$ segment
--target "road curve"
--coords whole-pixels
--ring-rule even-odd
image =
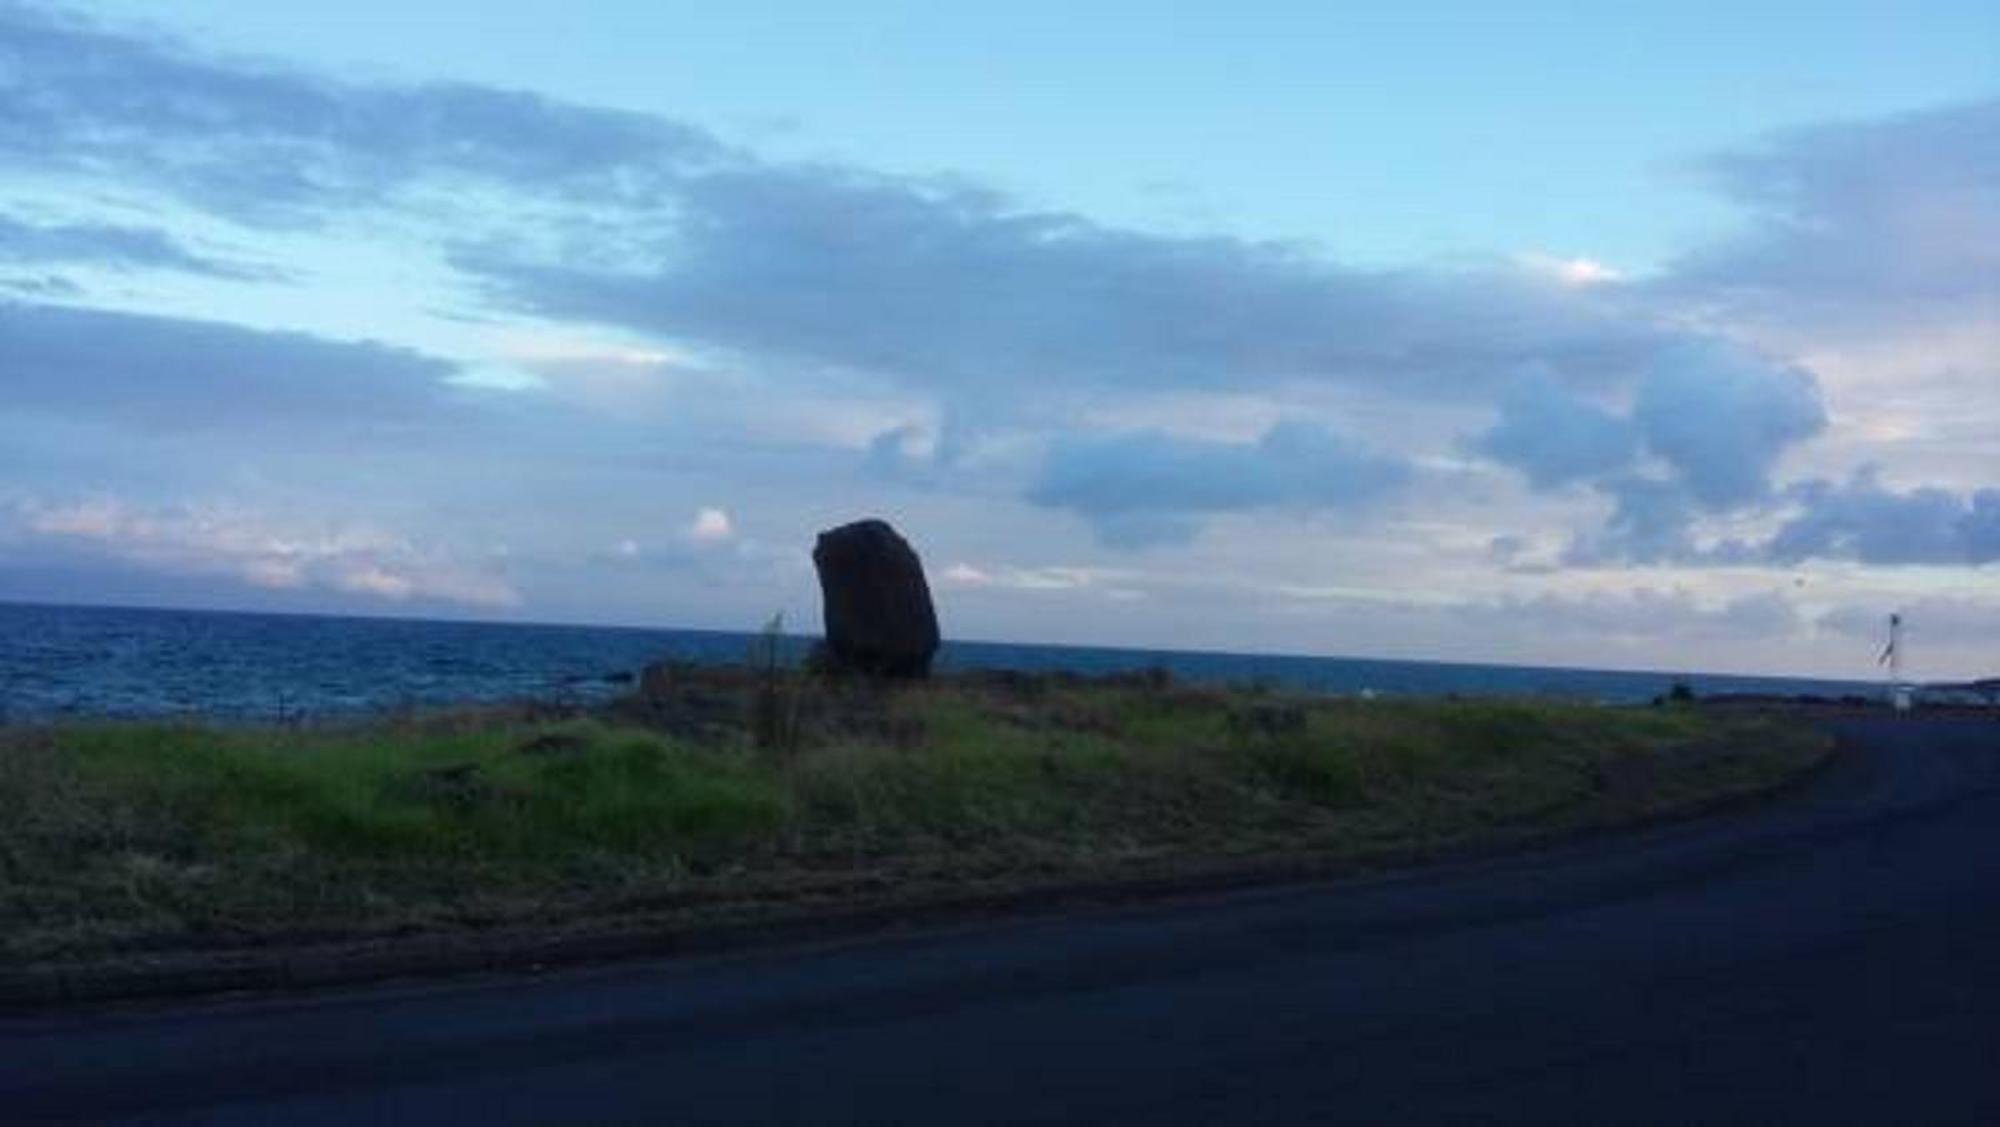
[[[133,1119],[155,1122],[1013,1122],[1753,1121],[2000,1122],[2000,722],[1882,717],[1840,722],[1856,751],[1810,793],[1758,813],[1344,887],[1288,888],[793,952],[366,990],[332,996],[0,1021],[0,1120]]]

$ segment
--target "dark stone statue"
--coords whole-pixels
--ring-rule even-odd
[[[869,518],[820,533],[812,554],[822,588],[828,657],[833,668],[891,677],[920,678],[927,676],[940,641],[939,627],[924,572],[917,553],[887,522]]]

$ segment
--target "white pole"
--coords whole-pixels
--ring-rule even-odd
[[[1903,648],[1902,639],[1902,623],[1900,614],[1893,612],[1890,616],[1890,628],[1888,648],[1890,663],[1890,679],[1892,687],[1901,685],[1903,680],[1902,673]]]
[[[1886,655],[1888,659],[1892,705],[1896,712],[1908,712],[1913,704],[1911,688],[1905,683],[1902,672],[1904,652],[1903,625],[1900,613],[1892,613],[1890,617],[1890,635]]]

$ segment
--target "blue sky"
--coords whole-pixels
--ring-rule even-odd
[[[1865,672],[1879,620],[1900,606],[1935,673],[1989,672],[2000,613],[2000,463],[1989,442],[2000,405],[2000,16],[1984,4],[1218,6],[1163,15],[1156,5],[708,5],[510,2],[297,5],[0,2],[0,596],[744,627],[781,608],[810,626],[817,610],[804,549],[817,527],[869,511],[899,520],[931,563],[949,630],[976,637],[1782,672]]]

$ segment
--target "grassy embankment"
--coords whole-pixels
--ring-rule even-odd
[[[1339,865],[1580,826],[1614,824],[1763,788],[1816,762],[1825,743],[1798,725],[1682,707],[1623,709],[1531,702],[1357,701],[1146,683],[1010,677],[959,679],[893,692],[793,678],[770,697],[752,675],[684,672],[669,687],[587,715],[514,707],[298,728],[86,723],[0,731],[0,962],[86,958],[154,951],[502,926],[578,926],[639,916],[696,924],[959,891],[1195,871],[1300,856]]]

